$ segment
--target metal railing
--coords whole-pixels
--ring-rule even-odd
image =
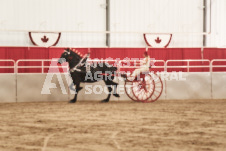
[[[88,62],[91,63],[98,63],[102,62],[112,64],[113,62],[113,65],[117,67],[119,72],[122,70],[120,69],[135,69],[140,67],[140,62],[141,64],[142,60],[119,60],[115,59],[117,60],[112,59],[102,60],[104,59],[98,60],[100,59],[89,59]],[[152,67],[150,68],[160,68],[164,69],[165,67],[165,61],[163,60],[151,60],[150,66]],[[157,66],[154,64],[158,62],[163,63],[163,66]],[[126,64],[128,65],[125,65]]]
[[[0,65],[0,69],[14,69],[14,74],[16,72],[16,68],[15,61],[11,59],[0,59],[0,62],[11,63],[13,63],[13,65],[9,65],[5,66],[6,65],[2,66],[4,65]]]
[[[199,68],[209,69],[209,72],[213,72],[213,68],[225,68],[225,72],[226,70],[226,59],[215,59],[211,61],[206,59],[202,59],[198,60],[166,60],[168,61],[160,60],[151,60],[154,62],[154,66],[153,63],[151,67],[153,69],[157,69],[161,68],[165,70],[167,73],[168,69],[187,69],[186,73],[187,72],[190,72],[190,69]],[[63,68],[68,70],[68,64],[63,64],[62,66],[58,66],[56,62],[58,60],[54,59],[22,59],[15,62],[14,60],[8,59],[1,59],[0,62],[9,62],[13,64],[11,65],[0,65],[0,69],[12,69],[15,71],[12,73],[20,73],[18,69],[40,69],[40,73],[45,73],[45,69],[54,68]],[[93,60],[87,60],[91,63],[100,62],[105,62],[107,63],[116,65],[119,69],[118,71],[120,71],[120,69],[126,69],[124,68],[132,69],[139,68],[139,66],[140,65],[136,64],[142,60],[100,60],[97,59]],[[128,63],[132,63],[134,64],[130,66],[126,65],[122,65],[122,64],[127,62]],[[225,65],[216,65],[213,63],[221,63],[225,62]],[[191,65],[191,63],[195,63],[194,62],[204,65]],[[38,61],[39,65],[35,65],[31,65],[32,63],[35,64],[33,63]],[[155,65],[155,63],[160,63],[164,65]],[[176,63],[176,65],[170,65],[170,63]],[[177,65],[180,63],[186,63],[183,65]],[[54,65],[50,63],[55,62]],[[49,63],[48,64],[48,65],[45,64]]]
[[[17,61],[16,62],[16,67],[15,65],[16,73],[19,73],[19,71],[17,70],[22,69],[41,69],[41,73],[44,73],[44,69],[53,68],[57,68],[58,70],[59,66],[57,66],[57,61],[59,60],[55,59],[22,59]],[[33,62],[40,62],[41,64],[41,66],[40,66],[34,65],[36,66],[26,65],[20,66],[19,63],[30,63]],[[66,68],[67,71],[68,69],[67,63],[66,65],[62,66],[62,68]],[[45,65],[45,62],[51,62],[51,65]],[[53,64],[55,65],[52,65]]]
[[[120,60],[119,65],[121,65],[123,63],[129,63],[129,64],[133,63],[135,65],[129,65],[119,66],[120,69],[125,68],[123,69],[128,68],[126,69],[132,68],[133,69],[141,67],[140,66],[140,65],[136,63],[139,63],[143,60]],[[156,69],[160,68],[164,69],[165,67],[165,61],[163,60],[151,60],[150,67],[152,68],[156,68]],[[158,62],[163,63],[163,66],[156,65],[154,64]]]
[[[170,69],[177,68],[175,69],[182,68],[187,69],[187,72],[191,71],[190,70],[190,68],[209,68],[209,72],[211,67],[210,64],[210,60],[206,59],[201,59],[193,60],[195,59],[190,60],[192,59],[188,59],[186,60],[167,60],[165,66],[165,71],[169,71],[166,69],[168,69],[172,68]],[[209,64],[207,65],[190,65],[190,62],[195,62],[199,63],[197,62],[202,62],[202,64],[207,63]],[[174,62],[178,63],[182,63],[184,62],[187,64],[185,65],[179,65],[171,66],[167,64],[172,63],[176,63]]]
[[[211,72],[213,72],[213,68],[225,68],[226,71],[226,68],[226,59],[213,59],[210,63],[211,68],[210,71]],[[222,62],[220,63],[224,62],[225,64],[225,65],[215,65],[213,64],[218,62],[218,63]]]

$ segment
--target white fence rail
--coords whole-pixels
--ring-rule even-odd
[[[19,73],[19,71],[17,70],[22,69],[41,69],[41,73],[44,73],[44,69],[53,68],[57,69],[61,66],[57,66],[57,61],[59,60],[53,59],[20,59],[22,60],[18,60],[15,65],[16,72],[14,73]],[[34,63],[37,62],[42,64],[38,66],[37,65],[31,66],[33,65],[19,65],[22,63]],[[65,64],[60,67],[67,69],[65,70],[69,70],[68,69],[67,63],[65,63]],[[47,66],[47,65],[44,64],[49,62],[51,64]]]
[[[211,72],[213,72],[213,69],[216,68],[225,68],[226,71],[226,59],[213,59],[210,63],[211,68],[210,69]],[[214,63],[221,63],[224,62],[224,65],[214,65]]]
[[[210,72],[211,65],[210,67],[210,60],[206,59],[198,60],[192,60],[188,59],[190,60],[167,60],[165,66],[165,71],[168,71],[166,70],[170,68],[172,69],[183,68],[187,69],[187,72],[191,71],[190,70],[190,68],[208,68]],[[176,63],[174,62],[181,63],[185,62],[187,64],[185,65],[177,66],[179,65],[174,66],[170,65],[172,66],[168,65],[171,63]],[[199,62],[203,63],[201,64],[208,63],[208,65],[193,65],[189,64],[192,62],[193,63],[201,63]]]
[[[11,59],[0,59],[0,63],[12,63],[12,65],[3,65],[5,66],[1,65],[0,64],[0,69],[14,69],[14,73],[16,73],[16,68],[15,61]],[[1,73],[1,72],[0,71],[0,73]]]
[[[155,64],[151,67],[154,69],[162,68],[164,72],[170,69],[177,69],[186,68],[188,72],[181,72],[183,77],[187,79],[184,81],[162,79],[164,84],[164,90],[165,90],[160,99],[222,99],[226,99],[224,85],[221,84],[226,82],[226,78],[225,74],[226,68],[226,59],[215,59],[211,61],[207,60],[170,60],[166,61],[162,60],[155,60],[156,66]],[[33,101],[55,101],[66,100],[71,97],[69,89],[67,94],[61,94],[61,88],[51,89],[51,95],[42,95],[41,92],[43,85],[48,74],[46,69],[55,68],[60,68],[56,64],[56,60],[48,59],[42,60],[44,59],[30,60],[25,59],[16,61],[12,60],[0,60],[0,69],[13,69],[15,72],[8,74],[0,74],[0,82],[2,86],[0,86],[0,102],[10,102]],[[40,74],[26,74],[24,71],[20,72],[19,69],[40,69]],[[195,68],[207,68],[210,70],[207,72],[200,72],[196,73],[189,70]],[[179,62],[185,63],[182,67],[177,65],[171,67],[170,63]],[[62,73],[63,83],[67,83],[68,77],[65,77],[65,74]],[[202,62],[203,66],[198,65],[196,66],[191,64],[191,62]],[[115,60],[102,60],[103,62],[107,62],[110,64],[115,62]],[[53,84],[54,82],[58,83],[58,78],[56,75],[53,79]],[[132,63],[136,64],[129,68],[137,68],[136,61]],[[124,61],[120,60],[115,63],[118,65]],[[63,64],[63,68],[67,68],[68,69],[67,64]],[[215,72],[215,69],[220,69],[221,72]],[[127,66],[118,66],[121,68],[128,68]],[[93,62],[97,62],[101,60],[99,60],[90,60]],[[169,72],[169,76],[176,74]],[[101,95],[95,96],[94,97],[99,98]],[[126,97],[122,97],[122,100],[126,99]],[[166,73],[159,73],[164,75]],[[38,66],[36,63],[33,62],[38,62]],[[53,65],[50,65],[52,61]],[[179,75],[181,73],[175,73]],[[81,98],[85,100],[85,97]],[[85,95],[80,95],[81,97]],[[50,72],[54,74],[54,72]],[[200,93],[196,92],[200,91]]]
[[[211,61],[207,59],[200,59],[198,60],[166,60],[168,61],[160,60],[152,60],[150,65],[152,70],[153,69],[162,69],[166,72],[170,69],[187,69],[186,73],[187,72],[190,72],[190,69],[200,69],[200,68],[204,69],[208,69],[209,72],[213,72],[214,67],[215,68],[220,68],[223,69],[224,67],[226,72],[226,59],[215,59]],[[4,65],[0,64],[0,69],[12,69],[15,71],[12,73],[24,73],[18,70],[21,69],[40,69],[40,73],[46,73],[45,69],[55,68],[56,69],[60,68],[68,70],[68,64],[66,63],[60,66],[57,65],[57,60],[55,59],[21,59],[16,61],[8,59],[2,59],[1,58],[0,63],[11,63],[11,65]],[[121,69],[125,69],[126,68],[131,69],[139,68],[139,64],[138,63],[142,60],[100,60],[97,59],[93,60],[88,60],[89,63],[105,62],[116,66],[119,68],[118,72]],[[131,65],[121,65],[126,63],[133,64]],[[182,65],[178,65],[178,63],[186,63]],[[193,65],[190,63],[196,63],[199,65]],[[222,63],[220,64],[222,65],[217,65],[214,63]],[[172,65],[172,63],[176,63],[176,65]],[[156,63],[160,63],[157,66]],[[36,65],[31,65],[31,64],[35,64]],[[8,72],[4,72],[2,73],[7,73]]]

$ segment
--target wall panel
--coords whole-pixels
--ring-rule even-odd
[[[226,97],[226,92],[225,94],[226,87],[225,82],[226,84],[226,74],[221,72],[222,73],[216,73],[218,72],[212,74],[212,98],[215,99],[225,99]]]
[[[33,0],[0,0],[0,46],[32,46],[27,32],[9,32],[6,30],[53,30],[62,31],[66,30],[81,31],[106,31],[106,0]],[[145,31],[154,32],[196,32],[203,33],[203,0],[120,0],[110,0],[110,31],[120,31],[124,32],[133,31],[141,32]],[[206,8],[207,10],[207,32],[212,32],[207,35],[207,47],[225,47],[226,36],[226,2],[225,0],[207,0],[208,4]],[[57,46],[64,47],[102,47],[106,46],[106,34],[100,33],[67,33],[63,32],[60,40]],[[142,34],[127,34],[111,34],[110,39],[111,47],[146,47]],[[203,43],[203,35],[173,35],[173,37],[169,47],[201,47]],[[210,14],[210,7],[212,10]]]
[[[16,102],[16,76],[13,74],[0,74],[0,103],[3,102],[8,102],[6,103],[12,102]]]
[[[106,29],[106,20],[105,15],[106,9],[104,8],[105,0],[40,0],[19,0],[2,0],[0,3],[0,9],[1,13],[0,20],[0,29],[11,30],[28,30],[65,31],[105,31]],[[59,42],[58,46],[95,46],[105,46],[106,39],[105,34],[89,34],[63,33],[60,41]],[[20,32],[1,32],[0,37],[0,45],[5,46],[25,46],[32,45],[29,40],[28,33]]]
[[[176,100],[183,99],[211,99],[211,82],[210,73],[182,73],[182,77],[186,79],[184,80],[172,80],[166,81],[166,99],[178,99]],[[177,77],[179,77],[179,73],[177,73]],[[172,75],[172,73],[169,74]]]
[[[226,38],[226,17],[226,1],[224,0],[211,0],[211,13],[210,11],[210,7],[208,7],[208,15],[211,15],[211,21],[209,17],[206,19],[208,19],[207,22],[208,22],[207,27],[211,32],[208,36],[207,34],[207,46],[210,47],[220,47],[218,48],[224,47],[225,49],[226,45],[226,42],[225,44]]]
[[[14,74],[0,74],[0,81],[1,85],[0,90],[0,103],[16,102],[16,96],[17,98],[17,102],[32,102],[55,101],[66,101],[66,102],[74,97],[73,91],[68,90],[67,80],[69,80],[67,76],[61,75],[62,80],[65,87],[65,93],[63,92],[58,79],[56,75],[53,77],[51,82],[56,84],[56,88],[50,88],[50,94],[41,94],[47,74],[20,74],[17,76],[17,84],[15,79],[16,77]],[[225,85],[222,83],[225,83],[226,79],[225,73],[213,73],[211,78],[211,73],[199,73],[182,73],[182,77],[186,80],[169,80],[173,73],[170,73],[168,79],[166,76],[162,76],[162,78],[164,85],[163,93],[159,99],[162,100],[168,99],[166,100],[178,99],[176,100],[185,99],[226,99],[225,90]],[[105,85],[103,81],[98,82],[90,84],[88,83],[84,84],[83,82],[81,85],[84,89],[79,92],[78,101],[90,100],[93,101],[99,101],[104,99],[108,96],[104,92],[96,95],[93,91],[91,94],[87,94],[85,89],[87,85],[98,86],[104,88]],[[125,82],[116,80],[115,78],[115,82],[118,82],[122,89],[120,91],[122,96],[119,98],[112,96],[110,100],[113,101],[119,101],[130,100],[124,92],[123,86]],[[100,89],[96,89],[98,93]],[[177,75],[180,73],[176,73]]]
[[[67,79],[62,73],[61,76],[66,92],[65,95],[62,91],[62,88],[56,74],[53,76],[50,82],[55,84],[56,86],[56,88],[50,88],[50,94],[44,94],[41,92],[47,92],[43,90],[43,86],[50,87],[54,85],[46,85],[44,84],[47,77],[47,74],[18,74],[17,77],[17,102],[34,102],[39,101],[37,102],[52,101],[68,101],[69,97],[68,91],[67,80]]]
[[[111,2],[111,18],[110,22],[112,31],[135,31],[140,32],[144,31],[164,33],[167,32],[196,32],[203,33],[203,10],[202,8],[203,4],[203,0],[141,0],[115,0]],[[120,47],[124,46],[131,47],[137,46],[138,47],[144,47],[145,45],[142,35],[136,34],[111,34],[111,45]],[[197,36],[187,35],[173,35],[173,38],[170,47],[198,47],[202,46],[202,35]]]

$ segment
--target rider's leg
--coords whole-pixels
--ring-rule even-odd
[[[132,80],[131,81],[135,79],[135,77],[137,77],[140,73],[144,72],[149,71],[149,68],[145,67],[140,67],[142,68],[135,69],[131,76],[132,77],[128,80]],[[139,78],[139,77],[138,76],[138,78]]]
[[[138,74],[143,70],[140,68],[137,69],[136,68],[128,79],[129,80],[131,81],[135,79],[136,76],[137,78]]]

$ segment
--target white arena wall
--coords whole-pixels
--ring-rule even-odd
[[[225,44],[226,38],[226,19],[226,1],[224,0],[212,0],[211,13],[211,21],[210,20],[210,18],[207,18],[207,22],[210,22],[212,23],[211,24],[207,24],[207,29],[211,29],[211,35],[210,33],[207,37],[207,47],[226,47],[226,42]],[[210,15],[210,10],[207,11],[208,15]]]
[[[16,78],[15,74],[1,73],[0,76],[0,102],[16,102]]]
[[[28,31],[62,31],[61,38],[57,46],[62,47],[106,47],[106,30],[113,32],[121,31],[121,34],[111,33],[109,41],[111,47],[144,47],[145,45],[142,33],[145,32],[163,33],[167,32],[174,33],[203,33],[203,0],[117,0],[110,0],[109,19],[109,28],[106,24],[106,0],[31,0],[1,0],[0,5],[0,46],[33,46],[28,35]],[[225,26],[226,10],[225,8],[226,4],[225,0],[207,0],[208,3],[206,8],[208,12],[207,21],[207,27],[206,32],[207,42],[206,46],[211,47],[225,47],[226,30]],[[201,34],[196,35],[186,34],[179,35],[175,34],[173,37],[169,47],[199,47],[203,46],[203,35]],[[84,31],[99,31],[103,33],[93,33],[89,32],[81,33]],[[130,33],[131,32],[138,32],[138,34]],[[75,31],[73,32],[62,32],[64,31]]]
[[[226,92],[225,94],[226,86],[226,73],[212,73],[212,97],[216,99],[225,99],[226,97]]]
[[[58,101],[67,101],[73,98],[74,94],[70,94],[74,92],[69,89],[67,83],[70,83],[70,79],[68,75],[62,74],[56,75],[58,74],[53,75],[52,79],[50,84],[44,85],[47,75],[48,74],[22,73],[16,74],[0,74],[0,102],[35,102]],[[163,92],[159,100],[174,100],[201,99],[226,99],[225,89],[226,87],[224,83],[226,83],[226,74],[222,72],[215,72],[211,74],[210,72],[192,72],[188,73],[182,73],[182,77],[187,80],[176,80],[175,75],[180,73],[169,73],[169,77],[174,78],[174,80],[170,80],[170,78],[163,79],[164,87]],[[84,89],[79,92],[78,97],[78,101],[87,101],[85,100],[99,101],[106,98],[108,94],[102,93],[96,95],[93,91],[91,94],[87,94],[88,90],[84,88],[88,85],[91,85],[96,88],[96,92],[99,93],[99,89],[104,89],[104,82],[103,81],[90,84],[86,84],[82,83],[81,85]],[[123,88],[124,82],[119,80],[120,89],[121,97],[117,98],[113,96],[111,97],[111,101],[117,101],[130,100],[126,95]],[[50,87],[50,93],[51,94],[40,94],[44,92],[43,86]],[[64,86],[62,87],[62,83],[58,82],[61,78]],[[55,86],[55,84],[56,88],[51,88]],[[115,79],[116,83],[118,80]]]
[[[46,74],[35,74],[31,73],[27,74],[21,73],[22,74],[17,74],[17,102],[27,102],[46,101],[60,101],[67,100],[69,99],[68,92],[68,88],[65,89],[66,92],[64,93],[63,94],[61,89],[56,75],[53,76],[51,82],[56,84],[56,86],[57,88],[48,89],[50,90],[50,94],[42,94],[42,91],[46,77]],[[67,83],[66,80],[65,76],[61,76],[62,78],[63,83],[65,84]]]
[[[183,72],[182,77],[187,80],[169,80],[165,81],[166,85],[166,90],[165,88],[166,94],[166,99],[211,99],[211,75],[212,74],[203,72],[204,73],[197,73],[193,72],[195,73],[184,73]],[[179,76],[177,72],[178,78]]]

